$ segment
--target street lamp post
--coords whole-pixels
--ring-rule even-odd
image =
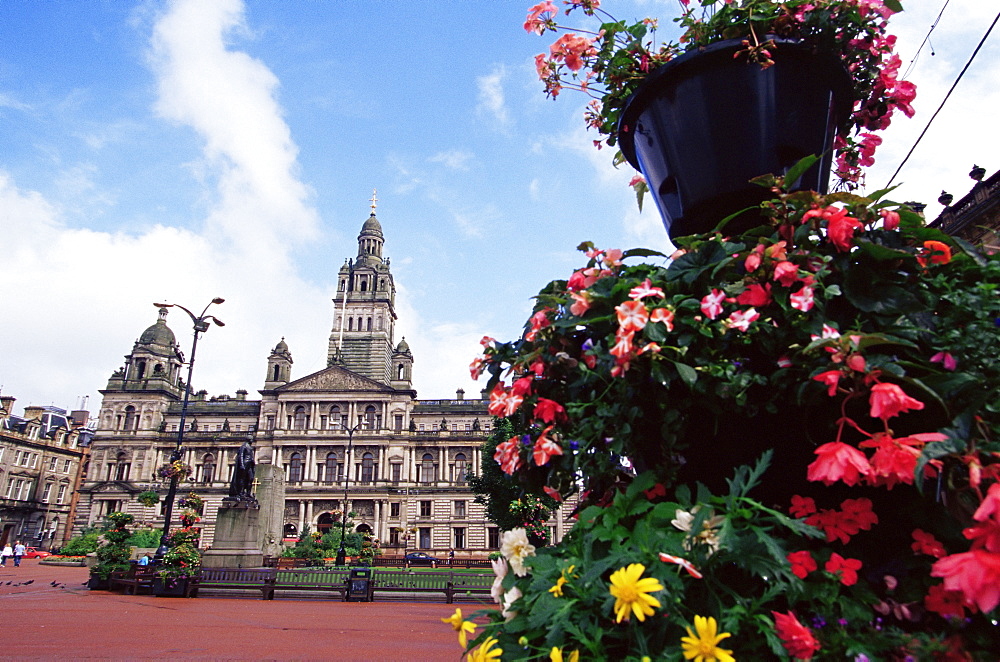
[[[187,313],[193,322],[194,333],[190,358],[189,357],[187,379],[185,385],[176,446],[170,457],[170,463],[180,460],[183,454],[182,446],[186,423],[194,362],[199,335],[208,330],[210,321],[218,326],[224,326],[223,322],[214,316],[205,314],[211,305],[224,303],[224,299],[216,297],[206,305],[201,314],[197,316],[185,307],[177,304],[154,303],[155,307],[162,308],[177,307]],[[155,560],[162,560],[168,549],[169,530],[178,481],[178,475],[171,476],[166,502],[163,527],[160,544],[155,554]]]
[[[342,520],[340,545],[335,560],[335,565],[341,566],[345,565],[346,557],[345,540],[348,511],[347,503],[350,468],[350,461],[353,445],[353,436],[356,431],[362,427],[362,423],[359,423],[348,430],[349,442],[345,458],[344,497],[342,507]]]

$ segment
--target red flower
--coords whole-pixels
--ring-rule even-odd
[[[961,591],[967,604],[974,604],[983,612],[989,612],[1000,603],[1000,555],[983,550],[973,550],[968,552],[950,555],[935,562],[931,570],[931,576],[944,578],[944,585],[947,590]]]
[[[831,397],[835,396],[841,375],[840,370],[829,370],[814,376],[812,379],[826,384],[828,395]]]
[[[743,292],[737,298],[737,303],[748,306],[761,307],[769,304],[772,300],[770,283],[763,285],[757,283],[753,283]]]
[[[856,559],[844,558],[834,552],[823,568],[828,572],[834,574],[840,574],[840,582],[846,586],[853,586],[857,581],[857,572],[862,566],[862,562]]]
[[[564,454],[561,446],[547,437],[548,432],[553,428],[549,426],[541,434],[534,445],[533,454],[534,461],[537,466],[543,466],[548,463],[552,456]]]
[[[983,522],[991,520],[1000,525],[1000,483],[993,483],[989,488],[986,496],[983,501],[977,509],[973,517],[977,521]]]
[[[668,332],[673,330],[674,312],[668,308],[660,307],[652,310],[649,317],[649,321],[653,323],[661,322],[665,325]]]
[[[856,219],[847,215],[847,208],[829,214],[827,217],[828,221],[827,230],[828,236],[833,244],[839,251],[845,252],[851,249],[854,232],[862,228],[863,224]]]
[[[494,455],[494,459],[500,464],[503,471],[511,476],[521,465],[521,459],[519,453],[519,438],[515,436],[508,440],[497,445]]]
[[[810,497],[804,497],[797,495],[792,495],[790,513],[794,518],[803,517],[817,512],[817,508],[814,499]]]
[[[798,280],[798,267],[794,264],[788,261],[781,261],[774,266],[773,279],[777,281],[784,287],[789,287]]]
[[[510,391],[513,396],[523,397],[529,395],[531,392],[534,380],[533,376],[529,375],[524,377],[519,378],[513,382]]]
[[[772,611],[775,621],[775,629],[785,648],[794,659],[809,660],[820,650],[820,645],[809,629],[800,623],[793,613],[782,614]]]
[[[550,423],[563,422],[567,420],[565,409],[562,405],[552,400],[544,398],[539,398],[534,410],[534,416],[538,419],[546,423]]]
[[[990,521],[978,523],[973,526],[963,530],[963,535],[972,542],[971,549],[984,549],[991,552],[1000,553],[1000,524]]]
[[[794,552],[787,555],[787,559],[791,565],[792,572],[801,579],[805,579],[809,572],[815,571],[818,567],[816,562],[808,551],[802,551]]]
[[[912,536],[915,542],[911,545],[911,549],[918,554],[924,554],[938,558],[944,557],[947,553],[943,545],[931,534],[920,529],[916,529],[912,532]]]
[[[725,300],[726,296],[724,292],[716,289],[712,289],[711,293],[702,298],[700,306],[701,311],[711,320],[716,319],[723,311],[722,304]]]
[[[894,384],[880,383],[872,387],[870,396],[871,416],[877,418],[887,419],[909,410],[920,410],[924,408],[924,404],[920,401],[906,395],[900,387]]]
[[[649,316],[644,304],[640,301],[626,301],[615,308],[620,327],[621,333],[629,333],[642,330],[649,320]]]
[[[962,592],[955,590],[948,590],[941,584],[930,586],[927,594],[924,599],[924,604],[927,610],[935,612],[944,617],[952,616],[958,618],[965,618],[965,607],[964,598]]]
[[[828,485],[840,480],[851,486],[857,484],[860,478],[871,474],[871,468],[865,455],[857,449],[843,442],[829,442],[818,447],[814,452],[818,457],[808,468],[807,478],[811,481],[820,481]]]
[[[942,242],[934,240],[929,240],[924,242],[924,247],[918,254],[916,259],[922,267],[926,267],[928,263],[939,264],[947,264],[951,259],[951,250],[949,246]]]
[[[664,298],[664,293],[662,289],[658,287],[652,287],[650,278],[646,278],[643,283],[638,286],[632,288],[629,293],[630,299],[639,300],[651,296],[660,298]]]
[[[857,529],[852,534],[857,532],[857,530],[869,530],[873,525],[878,523],[879,519],[872,509],[872,503],[870,499],[866,498],[860,498],[856,499],[847,499],[842,502],[841,506],[844,516],[852,522]]]

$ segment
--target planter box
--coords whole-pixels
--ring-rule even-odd
[[[103,579],[97,575],[91,574],[86,585],[91,590],[110,590],[110,579]]]
[[[157,578],[153,580],[152,589],[152,593],[159,597],[190,597],[191,590],[193,589],[193,583],[191,578]]]

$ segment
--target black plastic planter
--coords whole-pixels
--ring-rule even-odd
[[[619,127],[620,148],[628,161],[644,175],[671,237],[711,231],[723,218],[773,197],[768,190],[748,182],[761,174],[782,174],[802,158],[814,154],[822,159],[802,176],[793,188],[826,192],[832,160],[832,145],[837,127],[848,119],[853,105],[852,81],[841,63],[832,56],[814,53],[799,42],[777,40],[771,55],[776,64],[766,69],[733,55],[744,46],[740,40],[728,40],[681,56],[655,70],[625,105]],[[759,212],[752,210],[729,222],[726,233],[747,229],[760,223]]]

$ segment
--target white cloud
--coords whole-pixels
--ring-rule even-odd
[[[501,66],[496,67],[490,74],[477,78],[478,96],[478,110],[492,116],[502,128],[507,126],[510,120],[504,97],[503,83],[507,76],[505,67]]]
[[[441,163],[450,169],[466,171],[469,170],[469,163],[474,157],[471,152],[453,149],[438,153],[428,159],[434,163]]]

